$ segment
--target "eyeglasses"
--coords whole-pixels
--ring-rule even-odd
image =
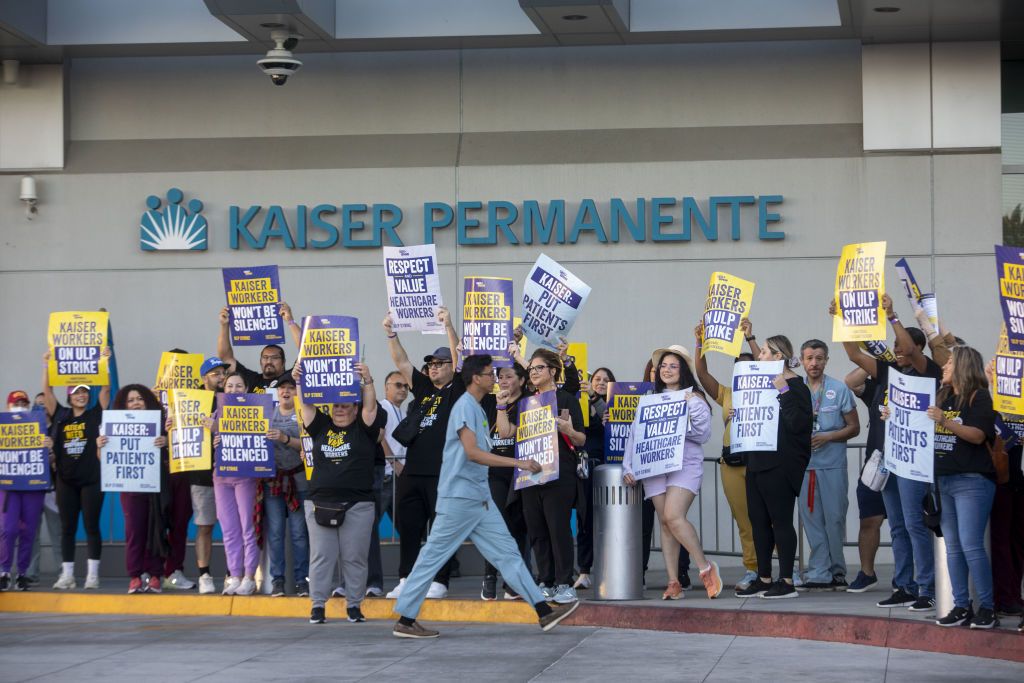
[[[658,366],[660,370],[663,369],[678,370],[681,366],[677,363],[662,363]]]
[[[434,369],[438,369],[451,362],[452,361],[432,361],[425,364],[428,366],[426,367]]]
[[[274,355],[272,356],[261,356],[260,360],[262,362],[275,361],[279,360],[283,362],[283,357],[278,355]]]
[[[398,389],[408,389],[409,385],[403,382],[392,382],[391,385]]]
[[[494,376],[493,371],[490,371],[486,372],[476,373],[476,376],[485,377],[491,377],[493,380]]]
[[[543,365],[535,365],[528,368],[528,373],[541,372],[550,368],[553,366]]]

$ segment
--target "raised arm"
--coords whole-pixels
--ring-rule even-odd
[[[356,367],[361,379],[362,420],[365,425],[373,425],[376,418],[378,405],[375,393],[374,382],[369,369],[364,363],[356,363]]]
[[[43,373],[42,382],[42,390],[44,402],[44,407],[46,411],[47,415],[54,416],[57,406],[57,400],[50,385],[49,379],[48,366],[51,356],[48,350],[44,355]]]
[[[453,370],[459,358],[459,349],[461,342],[459,337],[452,323],[450,313],[447,307],[441,306],[438,310],[438,320],[444,325],[449,344],[450,351],[453,359]]]
[[[896,343],[900,348],[909,349],[913,368],[919,373],[923,373],[927,367],[927,359],[922,350],[915,344],[907,331],[894,312],[892,299],[888,294],[884,294],[882,298],[882,305],[888,320],[893,329],[895,335]]]
[[[313,405],[308,405],[301,400],[301,392],[297,390],[301,386],[302,366],[301,362],[296,362],[292,371],[292,376],[296,384],[297,389],[295,398],[301,410],[301,415],[304,427],[308,430],[314,419],[316,414],[316,407]]]
[[[217,355],[228,367],[226,371],[229,373],[234,372],[236,368],[236,360],[233,354],[233,349],[231,343],[230,318],[229,308],[226,306],[220,310],[219,316],[220,328],[217,343]]]
[[[857,396],[861,396],[865,388],[865,384],[869,374],[862,368],[856,367],[845,376],[844,381],[847,387]]]
[[[388,339],[389,351],[393,362],[396,368],[401,374],[406,383],[412,386],[414,368],[408,357],[408,356],[399,339],[398,334],[393,331],[393,325],[389,312],[383,320],[382,325],[386,334]]]
[[[871,377],[878,377],[878,371],[877,360],[873,357],[863,352],[855,342],[843,342],[843,347],[850,361],[860,368]],[[830,301],[829,310],[830,317],[835,317],[838,313],[838,307],[834,298]]]
[[[756,360],[760,355],[760,348],[756,342],[756,338],[753,332],[751,321],[747,317],[741,318],[740,328],[744,335],[744,337],[748,344],[750,351]]]
[[[720,386],[716,379],[709,372],[706,359],[702,354],[703,334],[704,328],[702,320],[694,329],[695,341],[694,362],[697,378],[706,393],[710,396],[712,400],[717,400],[720,393]]]
[[[301,343],[302,329],[300,324],[295,321],[291,308],[287,303],[281,301],[279,311],[282,319],[288,329],[297,348],[301,349]]]
[[[101,386],[97,399],[97,405],[102,409],[106,409],[109,407],[111,398],[111,388],[109,384]],[[113,353],[108,345],[101,350],[101,356],[109,360]]]

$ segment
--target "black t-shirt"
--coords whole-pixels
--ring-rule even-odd
[[[934,470],[936,475],[978,473],[994,477],[995,471],[986,443],[993,439],[995,432],[995,415],[990,394],[987,390],[981,389],[976,392],[971,401],[961,408],[957,408],[957,398],[952,393],[942,401],[941,405],[947,420],[979,429],[985,434],[985,441],[979,444],[972,444],[952,434],[950,430],[935,424],[935,457]]]
[[[275,388],[282,377],[291,376],[292,370],[288,370],[277,377],[271,378],[267,378],[260,372],[256,372],[249,369],[236,359],[235,364],[235,369],[242,377],[246,383],[248,393],[265,394],[267,388]]]
[[[778,395],[780,410],[776,451],[755,451],[747,453],[747,470],[752,471],[764,471],[783,466],[788,468],[794,475],[798,473],[801,479],[811,456],[811,438],[813,427],[813,411],[810,390],[800,377],[786,379],[790,390]]]
[[[412,376],[412,392],[414,397],[409,409],[410,414],[414,411],[417,405],[426,405],[426,411],[421,422],[418,436],[407,450],[404,474],[439,477],[440,473],[448,423],[453,404],[466,392],[460,373],[456,373],[451,383],[438,390],[426,375],[414,368]]]
[[[97,454],[96,440],[100,434],[100,425],[102,421],[102,409],[98,405],[86,410],[76,418],[70,410],[55,412],[53,430],[54,449],[58,477],[65,483],[77,486],[81,486],[98,483],[100,479],[100,464]]]
[[[508,438],[500,438],[497,433],[497,415],[496,400],[487,401],[487,395],[481,403],[487,416],[488,422],[491,426],[492,453],[504,457],[515,458],[515,445],[516,439],[515,434]],[[489,478],[505,481],[511,481],[515,472],[515,468],[507,467],[490,467],[488,471]],[[518,399],[509,403],[506,411],[510,424],[516,425],[518,420]]]
[[[309,498],[317,502],[355,502],[374,501],[373,482],[378,438],[387,421],[387,414],[378,403],[376,418],[371,426],[362,422],[362,411],[358,412],[355,422],[344,428],[336,427],[330,417],[317,410],[312,423],[305,428],[313,441],[313,469],[309,484]]]
[[[909,376],[932,377],[935,381],[937,391],[942,377],[942,368],[931,359],[926,357],[926,368],[923,373],[919,373],[911,366],[901,368],[894,363],[876,360],[878,377],[874,378],[869,377],[865,384],[865,388],[861,396],[868,408],[869,418],[869,426],[866,444],[868,455],[873,449],[884,453],[885,427],[879,408],[888,404],[888,375],[890,368]]]

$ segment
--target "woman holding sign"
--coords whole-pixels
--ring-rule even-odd
[[[969,624],[972,629],[990,629],[999,623],[995,616],[991,565],[984,546],[985,530],[989,520],[996,488],[996,472],[986,444],[992,442],[995,432],[995,414],[988,389],[982,357],[974,348],[957,345],[943,368],[942,386],[936,398],[937,406],[929,406],[927,414],[936,423],[934,472],[941,497],[941,526],[946,545],[947,564],[954,596],[954,608],[935,622],[942,627]],[[969,579],[974,581],[979,603],[978,613],[973,612],[969,589]]]
[[[669,581],[662,599],[679,600],[683,595],[678,569],[680,546],[685,548],[698,567],[709,598],[714,599],[721,594],[723,585],[717,564],[705,558],[697,531],[687,518],[687,513],[701,487],[703,474],[703,446],[711,437],[711,409],[696,380],[689,351],[680,345],[673,345],[666,348],[654,350],[652,364],[655,371],[654,394],[692,389],[686,400],[688,426],[683,446],[682,467],[678,470],[643,478],[644,493],[653,503],[661,524],[663,552]],[[633,434],[632,430],[626,442],[626,452],[623,459],[623,482],[631,487],[637,482],[632,469]]]
[[[96,406],[88,408],[90,397],[89,387],[82,385],[67,388],[69,407],[59,406],[49,382],[48,366],[51,355],[48,351],[44,357],[43,398],[46,412],[52,421],[53,453],[56,464],[56,496],[61,519],[62,533],[61,537],[62,561],[61,573],[53,588],[60,590],[69,590],[77,586],[74,576],[75,539],[81,514],[87,538],[87,564],[86,589],[98,589],[100,560],[102,545],[99,523],[104,497],[101,487],[100,464],[96,449],[96,440],[99,435],[103,409],[110,400],[110,386],[102,386]],[[100,355],[109,358],[111,350],[105,346]]]
[[[161,493],[121,492],[120,498],[125,524],[125,555],[126,569],[130,579],[128,593],[133,594],[145,592],[161,593],[162,589],[161,578],[163,574],[164,558],[153,549],[166,545],[164,531],[167,525],[161,509]],[[133,384],[121,388],[114,398],[112,410],[149,411],[162,411],[162,406],[153,392],[143,385]],[[166,475],[167,451],[166,430],[162,429],[162,433],[154,440],[154,446],[161,449],[161,474]],[[108,445],[109,437],[101,435],[97,439],[97,446],[100,451]],[[143,583],[142,576],[145,572],[150,577]],[[162,486],[166,486],[167,477],[162,476]]]
[[[747,453],[746,481],[748,512],[752,526],[759,577],[746,588],[736,590],[737,597],[761,597],[771,599],[799,597],[792,580],[797,546],[797,535],[793,523],[794,508],[801,489],[806,468],[810,460],[813,413],[810,391],[802,379],[792,371],[801,364],[793,354],[793,347],[787,337],[779,335],[768,338],[760,350],[759,361],[785,361],[783,372],[772,379],[779,404],[779,420],[776,451],[751,451]],[[781,574],[778,582],[772,583],[772,554],[777,546]]]

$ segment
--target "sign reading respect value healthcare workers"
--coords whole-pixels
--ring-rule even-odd
[[[75,386],[81,384],[89,386],[109,386],[108,359],[101,355],[104,347],[108,346],[109,313],[105,312],[76,311],[50,313],[48,335],[50,358],[48,365],[48,378],[51,386]]]
[[[40,412],[0,412],[0,490],[29,491],[47,491],[51,486],[49,459],[49,449],[44,446],[44,438],[47,434],[45,417]]]
[[[302,369],[300,390],[304,403],[311,404],[354,403],[361,399],[360,379],[355,367],[358,357],[359,332],[357,319],[349,316],[330,315],[326,316],[308,316],[304,319],[299,360]]]
[[[540,394],[525,397],[519,400],[519,420],[516,433],[515,456],[517,460],[536,460],[542,467],[542,471],[537,473],[516,469],[515,490],[519,490],[558,479],[560,474],[559,469],[559,461],[558,432],[555,420],[557,407],[556,391],[547,391]]]
[[[784,361],[751,361],[735,363],[732,382],[732,406],[735,412],[730,422],[730,452],[776,451],[779,423],[779,409],[778,392],[772,380],[784,371]]]
[[[273,411],[273,399],[267,394],[222,394],[217,395],[218,408],[217,431],[220,437],[215,453],[216,473],[221,476],[258,478],[274,476],[276,470],[271,446],[266,437]]]
[[[682,469],[686,434],[689,426],[689,417],[687,400],[692,391],[688,388],[677,391],[643,395],[640,399],[631,428],[631,434],[624,457],[629,458],[630,468],[637,481]]]
[[[885,291],[884,274],[886,242],[871,242],[846,245],[842,250],[837,270],[834,293],[838,313],[833,319],[833,341],[841,342],[850,341],[854,342],[886,339],[886,321],[881,303],[881,297]]]
[[[888,404],[890,414],[885,426],[884,452],[886,469],[903,478],[930,483],[934,481],[934,450],[935,422],[926,415],[928,407],[935,404],[935,380],[929,377],[915,377],[889,369]]]
[[[285,341],[284,323],[280,314],[281,295],[278,265],[243,268],[223,268],[222,272],[228,308],[230,314],[231,340],[233,345],[261,346],[269,344],[279,344]]]
[[[212,455],[210,431],[206,425],[206,419],[211,416],[215,392],[199,389],[171,389],[169,393],[169,414],[172,427],[169,435],[170,451],[169,470],[171,474],[194,471],[210,470],[212,466]]]
[[[723,272],[716,272],[711,275],[703,317],[703,342],[701,350],[702,355],[715,351],[736,358],[742,350],[743,338],[739,327],[741,319],[748,316],[756,284]]]
[[[556,350],[560,337],[568,335],[592,289],[580,279],[544,254],[540,254],[524,284],[522,328],[527,338],[535,344]]]
[[[995,250],[1001,307],[1009,349],[1013,351],[1024,351],[1024,248],[996,245]]]
[[[444,326],[438,319],[438,308],[443,306],[437,264],[435,244],[425,244],[405,247],[383,247],[383,257],[389,309],[393,332],[418,331],[428,334],[445,334]]]
[[[653,390],[653,382],[613,382],[608,384],[607,410],[608,419],[604,429],[604,454],[606,463],[618,463],[622,462],[627,442],[631,431],[632,425],[641,396]]]
[[[160,474],[161,465],[160,448],[155,445],[156,438],[160,436],[162,412],[158,410],[104,410],[100,433],[109,440],[100,452],[101,476],[102,491],[115,492],[160,493]]]
[[[510,278],[473,276],[464,278],[463,319],[462,347],[464,356],[480,354],[489,354],[492,358],[494,368],[511,367],[513,362],[508,350],[512,340],[513,302],[513,282]]]

